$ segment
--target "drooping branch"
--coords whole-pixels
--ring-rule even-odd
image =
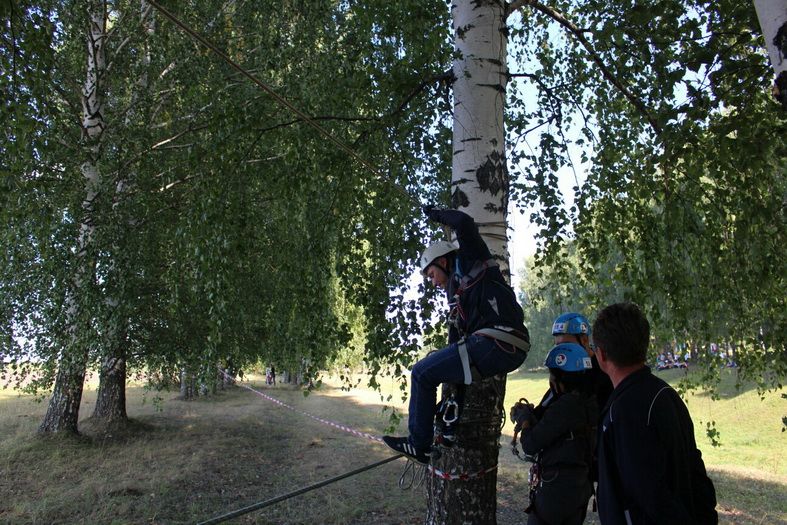
[[[353,122],[358,123],[363,122],[384,123],[403,113],[413,99],[428,87],[436,82],[450,83],[453,78],[453,74],[451,70],[424,79],[411,90],[393,110],[385,114],[370,117],[352,116],[325,115],[309,117],[312,121],[336,121]],[[305,119],[298,117],[263,128],[256,130],[258,134],[257,138],[253,141],[247,152],[247,158],[264,133],[286,127],[305,122]],[[373,132],[380,128],[379,126],[361,132],[358,137],[353,141],[352,146],[356,147]]]
[[[585,36],[585,31],[566,18],[564,14],[555,9],[535,0],[515,0],[509,4],[508,9],[509,14],[525,6],[530,6],[551,18],[561,25],[577,39],[589,54],[591,58],[600,70],[604,78],[609,82],[646,118],[656,135],[661,135],[661,128],[643,101],[633,94],[631,90],[627,88],[621,80],[616,77],[606,65]]]

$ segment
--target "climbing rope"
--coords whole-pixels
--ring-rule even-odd
[[[408,460],[398,481],[398,485],[401,490],[408,490],[412,488],[417,488],[423,485],[426,475],[426,466],[415,462],[409,459]]]
[[[242,508],[210,519],[199,523],[198,525],[212,525],[224,522],[231,519],[275,504],[301,494],[314,490],[374,468],[403,457],[403,455],[399,454],[374,463],[302,488],[283,495],[250,505]]]
[[[422,485],[427,469],[432,476],[447,480],[470,480],[480,478],[496,469],[497,465],[475,472],[447,473],[430,465],[425,468],[420,468],[409,459],[399,479],[399,487],[405,490]],[[235,383],[242,387],[269,401],[321,423],[354,435],[378,442],[382,442],[381,438],[349,427],[336,422],[322,418],[298,409],[243,383]],[[492,422],[497,421],[497,417],[491,418],[478,418],[477,421],[485,421]],[[220,373],[226,377],[235,380],[228,374],[219,368]]]

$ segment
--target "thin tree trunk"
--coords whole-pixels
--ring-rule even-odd
[[[463,209],[474,218],[493,256],[498,259],[504,276],[509,272],[507,246],[506,213],[509,185],[505,154],[505,139],[503,117],[507,81],[505,7],[503,2],[495,0],[454,0],[452,8],[457,58],[454,63],[454,109],[452,183],[452,208]],[[463,415],[457,433],[457,444],[434,462],[433,466],[446,475],[439,477],[435,471],[428,481],[428,509],[426,523],[435,525],[475,523],[496,524],[496,481],[502,408],[505,391],[505,376],[497,376],[466,386]],[[453,479],[458,474],[462,479]]]
[[[41,434],[67,433],[78,434],[78,418],[86,370],[85,361],[80,354],[75,361],[68,361],[64,358],[61,359],[52,396],[49,402],[46,414],[38,430]]]
[[[127,331],[125,327],[121,327],[122,338],[117,336],[119,332],[115,326],[110,325],[108,330],[107,345],[110,354],[105,356],[101,366],[98,392],[96,405],[92,417],[103,419],[105,424],[127,421],[125,386],[127,366],[126,354],[122,347],[126,344],[125,335]],[[154,12],[146,0],[140,0],[140,21],[146,32],[146,38],[143,42],[141,55],[142,67],[142,73],[135,85],[131,106],[135,106],[138,99],[148,88],[149,81],[147,72],[151,61],[150,48],[147,39],[154,34],[155,30]],[[115,205],[123,198],[123,194],[129,190],[135,179],[133,171],[125,180],[119,180],[116,185]],[[117,299],[108,297],[107,301],[113,309],[117,306]],[[126,119],[126,125],[131,123],[132,111],[128,111]],[[116,278],[121,279],[123,273],[112,271]],[[129,319],[124,315],[120,322],[127,325]],[[133,220],[129,227],[134,227]],[[115,246],[116,251],[121,249]],[[115,271],[113,260],[112,264]]]
[[[194,376],[186,368],[182,368],[180,376],[180,398],[184,400],[189,400],[193,399],[196,395],[195,383]]]
[[[104,45],[106,37],[106,10],[105,1],[90,1],[88,12],[87,59],[86,78],[82,95],[82,128],[86,161],[80,167],[85,180],[86,196],[82,203],[82,215],[78,240],[76,269],[70,293],[66,299],[66,313],[69,341],[61,356],[52,397],[45,416],[39,428],[39,433],[52,433],[61,432],[78,433],[78,416],[84,384],[88,355],[87,338],[84,333],[88,330],[80,304],[80,296],[93,278],[93,261],[89,254],[93,242],[94,224],[94,201],[98,194],[101,178],[98,163],[100,155],[100,140],[105,128],[105,123],[102,114],[103,103],[102,78],[106,68],[106,62]]]

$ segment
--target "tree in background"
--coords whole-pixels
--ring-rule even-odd
[[[307,10],[270,5],[278,16],[268,17],[264,5],[207,1],[177,6],[177,14],[201,29],[212,41],[295,101],[323,127],[386,170],[384,178],[365,172],[308,126],[184,36],[162,25],[146,2],[95,3],[93,11],[101,32],[106,71],[97,75],[104,93],[101,109],[100,172],[90,210],[91,242],[85,258],[89,283],[77,295],[80,325],[66,320],[64,304],[76,275],[78,244],[85,188],[78,178],[81,104],[73,85],[84,71],[89,16],[67,4],[3,4],[10,14],[3,27],[2,84],[8,100],[3,157],[3,245],[11,256],[2,261],[4,377],[40,392],[52,386],[57,370],[68,370],[68,355],[77,355],[79,371],[103,363],[101,399],[109,400],[96,415],[123,414],[124,370],[115,364],[127,361],[129,368],[166,387],[186,368],[204,385],[215,384],[217,365],[240,367],[263,359],[299,364],[306,358],[318,370],[345,345],[350,333],[339,314],[344,300],[358,309],[370,341],[369,361],[386,354],[394,364],[408,360],[417,344],[411,328],[418,323],[409,314],[404,327],[389,317],[389,296],[422,244],[413,206],[402,206],[402,188],[419,187],[418,174],[440,154],[428,123],[441,98],[425,96],[438,91],[448,51],[439,32],[431,33],[434,7],[419,1],[392,7],[383,2],[355,6],[313,5]],[[412,27],[403,29],[396,22],[405,11],[418,13]],[[397,354],[387,351],[399,333],[406,342]],[[331,70],[331,90],[313,80]],[[113,396],[103,396],[108,377],[116,378]],[[77,326],[74,338],[64,337],[66,325]],[[81,389],[80,371],[68,374]]]
[[[783,343],[787,321],[784,314],[785,280],[776,261],[784,260],[786,227],[784,113],[769,95],[770,73],[754,9],[748,3],[660,2],[657,7],[635,2],[570,1],[545,3],[526,1],[513,3],[522,19],[511,26],[512,86],[506,123],[512,138],[511,158],[515,201],[538,203],[531,218],[540,228],[536,265],[553,268],[555,278],[578,281],[582,288],[593,291],[586,300],[591,312],[612,296],[641,303],[655,326],[664,333],[690,334],[694,340],[735,340],[742,375],[758,380],[763,387],[778,385],[787,370]],[[586,181],[577,180],[571,206],[565,206],[556,175],[561,168],[586,171]],[[579,263],[578,272],[565,259],[565,245],[574,239]]]

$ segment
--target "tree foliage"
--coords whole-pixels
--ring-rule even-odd
[[[586,300],[592,311],[610,296],[640,302],[657,329],[707,341],[730,341],[741,347],[741,368],[764,385],[778,385],[787,370],[783,343],[786,325],[784,260],[785,252],[787,185],[785,178],[785,114],[770,96],[771,76],[753,6],[741,2],[665,1],[650,4],[628,1],[602,2],[588,1],[524,2],[512,33],[512,73],[521,88],[512,90],[507,124],[513,139],[512,156],[518,201],[538,203],[532,219],[541,227],[537,264],[550,267],[562,282],[579,281],[584,289],[595,292]],[[572,196],[561,195],[556,174],[560,168],[585,169],[588,178],[582,183],[578,180]],[[573,238],[580,259],[574,268],[565,257],[565,247]]]
[[[449,53],[444,32],[434,30],[436,6],[429,2],[299,3],[234,3],[207,1],[166,5],[177,15],[375,166],[383,175],[370,173],[338,150],[311,127],[154,13],[148,3],[106,2],[108,71],[102,80],[107,128],[100,147],[101,186],[95,201],[95,234],[90,255],[95,271],[80,301],[85,318],[78,336],[89,344],[92,364],[112,349],[106,335],[116,333],[131,365],[166,384],[184,367],[209,379],[218,365],[230,361],[235,368],[261,359],[296,368],[306,359],[319,369],[346,344],[350,336],[345,312],[356,308],[354,324],[365,321],[370,361],[412,358],[415,303],[405,318],[392,317],[389,295],[408,274],[422,239],[412,200],[404,199],[402,189],[415,193],[436,184],[420,180],[444,155],[431,123],[443,99],[435,96]],[[70,356],[72,343],[63,337],[63,301],[72,275],[83,185],[80,175],[79,79],[84,77],[86,17],[78,2],[14,3],[3,27],[2,88],[6,97],[3,155],[3,245],[9,255],[2,263],[3,354],[6,380],[23,382],[32,391],[51,386],[56,369]],[[391,354],[390,347],[404,341],[400,354]],[[396,23],[406,14],[411,24]],[[145,24],[145,12],[156,22]]]
[[[450,159],[450,14],[444,2],[228,2],[213,0],[164,5],[379,169],[373,174],[140,1],[115,0],[106,5],[108,70],[102,79],[105,128],[97,160],[103,176],[92,213],[95,232],[87,254],[93,271],[79,295],[79,338],[68,338],[65,305],[78,262],[76,250],[85,194],[80,89],[85,77],[87,21],[84,2],[3,2],[0,57],[3,126],[0,147],[0,210],[4,256],[0,264],[0,350],[5,378],[37,391],[51,386],[58,366],[68,360],[76,343],[88,349],[91,366],[121,347],[133,370],[147,370],[164,384],[185,367],[206,375],[227,359],[237,367],[262,359],[297,367],[306,358],[318,369],[336,357],[353,335],[363,334],[367,360],[375,373],[388,365],[400,370],[417,353],[422,324],[430,318],[434,296],[405,301],[403,285],[428,234],[416,213],[415,201],[447,202]],[[535,206],[533,220],[541,229],[536,265],[561,284],[566,303],[593,309],[614,297],[640,301],[660,332],[736,343],[743,370],[770,386],[785,376],[785,200],[785,117],[769,96],[770,72],[753,9],[746,3],[663,0],[654,4],[630,1],[560,0],[546,4],[527,0],[510,4],[506,131],[514,203]],[[587,175],[567,197],[558,190],[558,170],[572,168]],[[427,327],[427,340],[441,337]]]

